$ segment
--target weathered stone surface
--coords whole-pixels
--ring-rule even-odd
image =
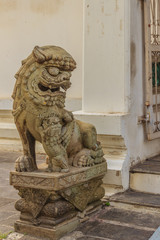
[[[0,200],[0,207],[4,206],[10,203],[16,201],[14,199],[6,198],[1,197]]]
[[[155,194],[139,192],[130,190],[128,190],[122,193],[118,193],[114,195],[109,198],[109,201],[118,202],[120,202],[135,205],[150,207],[156,208],[160,208],[160,194]]]
[[[110,223],[102,222],[99,220],[95,220],[90,222],[82,224],[80,228],[78,228],[78,230],[83,232],[84,235],[89,235],[88,236],[90,240],[92,236],[94,240],[94,237],[105,239],[106,238],[116,240],[134,240],[136,239],[141,240],[145,240],[150,238],[154,231],[147,231],[143,229],[138,229],[131,226],[126,226],[115,224]],[[87,239],[87,236],[85,237],[79,239]]]
[[[60,192],[60,195],[70,202],[78,209],[81,211],[85,210],[86,207],[88,203],[95,201],[93,200],[98,200],[102,198],[103,197],[105,193],[103,188],[99,188],[102,183],[102,181],[97,179],[94,179],[77,186],[74,186],[70,188]],[[95,191],[98,189],[102,189],[102,191]]]
[[[26,235],[21,238],[19,239],[22,240],[48,240],[48,238],[42,238],[40,237],[36,238],[38,237],[33,237],[29,235]],[[8,239],[7,238],[7,240],[8,240]]]
[[[77,208],[82,211],[84,210],[88,203],[101,199],[104,195],[104,191],[102,187],[100,187],[102,183],[102,179],[106,171],[106,163],[102,163],[96,166],[83,168],[80,169],[73,167],[69,173],[42,173],[40,170],[36,172],[31,173],[27,173],[21,172],[22,173],[15,172],[11,172],[10,181],[15,188],[19,190],[19,193],[23,200],[18,202],[16,206],[20,209],[21,207],[26,210],[28,208],[34,217],[38,216],[39,212],[40,212],[47,201],[56,201],[62,197],[73,204]]]
[[[66,93],[65,92],[71,85],[70,81],[71,73],[76,68],[76,63],[72,57],[64,49],[54,46],[48,46],[40,47],[36,46],[30,56],[22,62],[22,66],[15,77],[17,79],[13,93],[14,104],[13,105],[13,112],[14,120],[22,141],[23,149],[23,155],[17,158],[15,166],[16,171],[10,173],[10,184],[14,186],[19,192],[21,199],[16,202],[15,208],[21,212],[19,221],[16,221],[15,226],[16,231],[31,234],[41,237],[47,237],[50,239],[58,239],[65,234],[75,229],[83,218],[99,206],[100,200],[104,195],[104,190],[102,186],[102,179],[107,170],[107,165],[103,156],[104,154],[100,142],[97,141],[97,135],[95,127],[93,125],[76,120],[71,112],[67,111],[64,107]],[[45,163],[39,167],[37,166],[35,150],[35,141],[41,142],[47,156]]]
[[[105,222],[105,220],[114,221],[119,223],[119,222],[132,225],[132,226],[134,225],[138,227],[142,227],[146,228],[155,229],[159,227],[160,223],[160,217],[158,213],[155,214],[154,212],[147,213],[145,212],[137,212],[132,210],[129,211],[125,209],[109,208],[108,211],[101,211],[99,214],[99,219],[103,219]]]
[[[16,213],[14,212],[12,212],[0,211],[0,224],[5,221],[10,217],[14,215],[16,215]]]
[[[79,238],[84,237],[83,233],[80,231],[75,231],[71,233],[70,232],[69,236],[65,236],[60,239],[61,240],[75,240]]]
[[[20,213],[16,212],[4,220],[2,220],[0,221],[0,225],[2,225],[9,226],[13,228],[14,226],[14,222],[19,219],[19,214]]]
[[[73,218],[73,219],[66,221],[60,225],[56,226],[53,228],[49,228],[37,226],[34,226],[25,222],[19,221],[18,220],[15,224],[15,231],[22,233],[25,233],[36,236],[36,237],[47,238],[53,240],[57,240],[62,236],[67,233],[71,232],[72,231],[78,226],[79,222],[80,221],[76,218]]]
[[[16,161],[16,171],[21,172],[29,172],[37,170],[37,166],[35,154],[35,141],[41,142],[48,157],[48,166],[47,170],[51,172],[69,172],[69,166],[85,167],[100,163],[104,161],[102,148],[100,143],[97,140],[96,128],[90,124],[75,120],[73,114],[64,108],[65,104],[66,91],[71,85],[70,79],[71,73],[76,67],[76,63],[70,54],[60,47],[52,46],[48,46],[40,47],[36,46],[29,57],[23,61],[21,67],[16,75],[16,82],[12,96],[14,100],[13,111],[14,120],[21,138],[24,152],[23,156],[18,157]]]
[[[148,159],[141,163],[139,163],[132,167],[130,171],[133,173],[145,173],[156,174],[160,174],[160,155],[156,156],[155,156]]]
[[[15,232],[10,234],[9,234],[7,238],[7,240],[17,240],[22,239],[23,235],[24,234],[20,234]],[[28,238],[28,240],[29,240],[29,239]]]
[[[40,189],[55,190],[53,191],[61,190],[65,188],[70,187],[74,185],[88,181],[99,176],[99,177],[104,176],[107,170],[107,166],[105,162],[103,162],[103,163],[89,167],[82,168],[70,167],[70,172],[66,173],[47,173],[43,172],[43,168],[36,171],[27,173],[23,172],[19,173],[20,172],[11,172],[10,175],[10,184],[16,187],[22,187],[20,186],[26,187]]]
[[[20,217],[20,221],[17,221],[15,225],[15,230],[22,233],[24,232],[36,236],[52,238],[54,235],[56,240],[60,234],[68,233],[69,229],[66,225],[66,221],[70,221],[69,227],[73,230],[72,225],[74,225],[74,229],[77,227],[81,220],[97,209],[101,203],[100,200],[104,195],[104,189],[101,187],[102,183],[102,179],[106,171],[107,166],[105,162],[104,162],[95,166],[82,168],[71,167],[70,173],[49,173],[43,172],[44,164],[36,171],[32,172],[11,172],[10,177],[10,182],[19,192],[21,199],[16,202],[15,207],[17,210],[21,212]],[[44,230],[44,235],[37,235]],[[51,231],[50,228],[56,229],[56,231]]]
[[[156,229],[158,225],[160,226],[159,214],[154,212],[152,216],[142,209],[143,217],[139,217],[139,212],[137,213],[137,217],[135,211],[131,211],[131,209],[125,210],[127,209],[121,209],[122,212],[118,212],[121,210],[110,207],[105,207],[102,211],[98,212],[92,216],[91,215],[89,220],[79,225],[83,224],[83,228],[87,229],[84,234],[80,231],[76,231],[75,236],[74,234],[75,230],[73,233],[67,234],[61,239],[64,240],[86,240],[84,239],[91,240],[108,240],[110,235],[106,236],[107,230],[104,236],[99,237],[99,232],[94,233],[94,237],[90,235],[90,227],[91,229],[90,223],[88,228],[88,222],[92,222],[94,223],[95,218],[99,220],[100,224],[105,222],[106,224],[110,222],[110,224],[114,222],[115,232],[115,239],[118,238],[118,234],[122,232],[117,231],[116,224],[122,224],[125,229],[126,223],[126,219],[129,219],[127,228],[128,231],[134,227],[141,227],[144,231],[139,232],[135,239],[137,240],[142,239],[146,240],[144,232],[147,226],[148,231],[150,227],[151,236]],[[0,233],[9,233],[10,231],[14,231],[13,227],[9,226],[6,220],[10,215],[18,213],[14,209],[14,202],[11,202],[4,205],[0,205],[0,213],[6,212],[6,216],[4,219],[5,222],[3,224],[3,218],[0,224]],[[7,174],[3,177],[7,179],[10,169],[14,167],[14,161],[18,155],[22,154],[20,153],[10,152],[0,153],[0,170],[2,166],[9,171],[4,173]],[[154,206],[154,203],[157,207],[157,204],[160,200],[153,194],[145,195],[144,193],[144,197],[140,199],[139,205],[143,205],[144,200],[150,199],[150,205]],[[14,188],[9,185],[6,191],[5,185],[3,189],[0,193],[0,200],[3,195],[3,192],[6,192],[6,198],[2,201],[5,202],[5,199],[10,198],[10,189]],[[40,240],[40,237],[32,237],[28,235],[24,235],[20,240]],[[16,240],[16,238],[11,239],[7,238],[7,240]],[[125,195],[126,200],[130,196]],[[131,239],[131,232],[129,232],[130,236],[129,240]],[[3,181],[1,181],[1,185],[3,186]],[[18,200],[18,195],[15,194],[15,195]],[[12,218],[12,226],[14,221]],[[12,236],[12,233],[7,237]],[[5,158],[6,162],[2,160]],[[92,231],[93,231],[94,226],[93,224]],[[112,209],[116,209],[113,212]],[[155,230],[152,230],[154,226]],[[42,155],[41,159],[44,158]],[[136,219],[138,220],[136,224]],[[3,217],[3,213],[1,216]],[[76,233],[79,232],[79,234]]]
[[[11,214],[11,215],[15,213],[16,212],[15,209],[14,205],[16,201],[15,199],[14,201],[11,202],[13,203],[7,204],[5,205],[0,207],[0,212],[10,212]]]
[[[88,236],[84,236],[76,239],[79,240],[111,240],[111,239],[99,237],[101,238],[98,237],[96,237],[90,236],[92,237]],[[69,240],[68,238],[67,240]]]
[[[0,233],[5,234],[7,234],[11,232],[12,231],[14,231],[14,227],[8,226],[2,224],[1,226],[0,224]]]

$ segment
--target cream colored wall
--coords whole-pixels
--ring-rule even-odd
[[[129,27],[125,26],[128,24],[128,19],[125,19],[129,13],[128,0],[103,0],[99,1],[93,0],[86,0],[84,8],[84,20],[85,24],[84,31],[84,82],[83,105],[83,110],[86,112],[91,112],[116,113],[128,112],[129,80],[129,48],[128,44],[129,32]]]
[[[130,87],[131,91],[130,98],[130,107],[128,116],[123,118],[121,127],[122,135],[124,138],[127,149],[127,157],[124,163],[123,168],[123,177],[122,181],[124,186],[128,187],[129,181],[129,168],[133,165],[150,157],[160,154],[160,139],[156,139],[151,141],[147,141],[145,124],[138,124],[138,116],[144,116],[145,86],[144,82],[145,76],[144,71],[145,67],[144,62],[144,37],[143,32],[144,34],[143,9],[143,2],[138,0],[130,0],[130,7],[131,11],[130,18],[131,25],[130,29],[131,33],[130,38],[131,63],[131,76]]]
[[[83,36],[82,32],[83,22],[83,0],[0,0],[0,36],[1,40],[0,51],[0,83],[1,81],[0,96],[1,104],[7,107],[10,102],[1,101],[2,99],[10,98],[13,88],[15,82],[14,75],[19,68],[22,60],[30,54],[35,45],[43,46],[44,45],[56,45],[64,48],[73,56],[77,63],[77,69],[73,72],[72,79],[72,88],[68,90],[68,98],[81,98],[82,86],[82,42]]]

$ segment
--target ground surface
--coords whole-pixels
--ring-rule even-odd
[[[160,225],[160,214],[156,213],[148,212],[143,210],[142,213],[140,210],[136,211],[112,207],[104,206],[100,211],[91,216],[90,220],[86,222],[81,223],[77,230],[70,234],[60,239],[63,240],[127,240],[146,240],[150,238],[155,231]],[[9,185],[9,172],[14,169],[14,162],[17,157],[22,154],[14,152],[0,152],[0,239],[2,239],[2,234],[12,233],[8,235],[7,240],[37,240],[40,238],[36,238],[25,235],[19,234],[14,232],[14,222],[19,218],[19,214],[14,208],[14,204],[18,197],[17,191],[13,187]],[[153,196],[149,195],[145,195],[146,199],[154,204]],[[40,155],[42,156],[38,156],[39,162],[45,161],[45,155]],[[126,199],[130,198],[127,194],[125,195],[121,195],[121,198]],[[132,198],[134,198],[133,195],[132,193]]]

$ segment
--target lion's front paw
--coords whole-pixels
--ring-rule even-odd
[[[78,166],[81,167],[93,166],[94,164],[94,159],[92,157],[87,155],[84,155],[80,157],[78,161]]]
[[[74,158],[73,162],[73,166],[79,167],[83,167],[92,166],[94,165],[94,160],[91,156],[91,151],[88,149],[82,149]]]
[[[19,172],[28,172],[33,170],[32,167],[31,160],[32,159],[27,156],[21,156],[19,157],[18,158],[15,163],[15,170]]]

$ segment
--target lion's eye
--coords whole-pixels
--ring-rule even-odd
[[[59,74],[60,70],[58,68],[54,67],[49,67],[48,70],[49,74],[53,76],[57,76]]]

